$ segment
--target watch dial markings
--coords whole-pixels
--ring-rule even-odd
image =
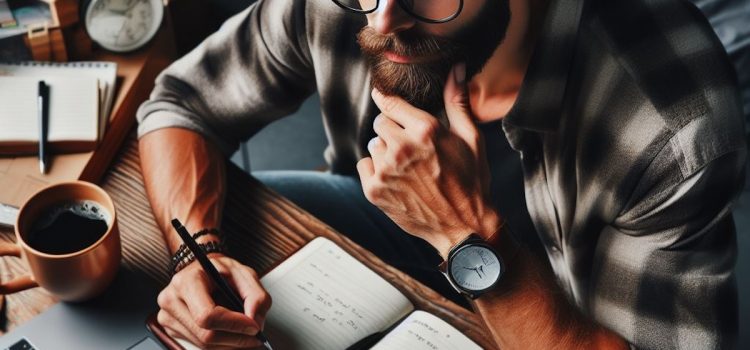
[[[490,250],[485,247],[479,246],[468,246],[458,251],[453,257],[451,272],[454,282],[464,289],[477,291],[485,289],[489,287],[496,281],[500,274],[500,266],[495,255]]]

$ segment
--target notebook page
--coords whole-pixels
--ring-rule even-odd
[[[48,101],[48,141],[96,141],[98,137],[98,114],[99,98],[97,82],[94,78],[80,77],[76,79],[55,77],[48,77],[43,79],[49,87]],[[38,142],[39,132],[37,102],[39,78],[25,77],[0,77],[0,135],[0,141]]]
[[[104,131],[109,119],[115,96],[115,89],[117,70],[117,64],[113,62],[98,61],[60,62],[45,62],[29,61],[27,62],[0,63],[0,76],[21,76],[47,79],[49,77],[70,77],[74,78],[85,77],[97,79],[99,83],[100,109],[98,113],[100,121],[100,132],[99,137],[103,136]]]
[[[202,350],[190,342],[186,340],[179,338],[178,338],[174,340],[181,345],[185,350]]]
[[[370,350],[410,349],[411,350],[450,350],[454,349],[469,350],[481,350],[482,348],[448,323],[437,317],[429,313],[420,310],[416,310],[405,319]]]
[[[318,237],[312,241],[260,280],[272,297],[273,302],[265,324],[265,333],[275,349],[344,349],[370,334],[386,329],[411,311],[414,306],[398,290],[328,239]]]

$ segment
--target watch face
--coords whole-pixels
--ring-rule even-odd
[[[459,249],[453,256],[450,263],[450,273],[454,283],[461,288],[471,292],[476,292],[485,290],[493,286],[500,277],[503,271],[502,264],[495,253],[487,247],[479,245],[468,245]]]
[[[151,39],[159,28],[163,14],[163,10],[161,0],[92,0],[86,12],[86,28],[91,38],[103,47],[110,50],[119,52],[137,49]]]

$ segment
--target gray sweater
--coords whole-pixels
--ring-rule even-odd
[[[216,144],[228,156],[238,148],[240,142],[248,139],[268,123],[294,112],[307,97],[317,90],[321,98],[321,112],[330,144],[324,155],[333,172],[355,174],[355,162],[362,157],[368,141],[374,136],[371,123],[378,111],[371,99],[368,69],[356,41],[356,33],[366,24],[364,16],[347,13],[330,1],[273,0],[259,1],[227,21],[222,27],[191,52],[177,61],[160,74],[150,98],[138,110],[139,136],[163,127],[183,127],[199,132]]]

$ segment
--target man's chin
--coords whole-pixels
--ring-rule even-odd
[[[382,58],[376,64],[371,66],[372,85],[386,95],[395,95],[401,97],[414,106],[431,113],[437,113],[443,108],[442,93],[444,82],[450,68],[435,65],[419,64],[396,63]]]

